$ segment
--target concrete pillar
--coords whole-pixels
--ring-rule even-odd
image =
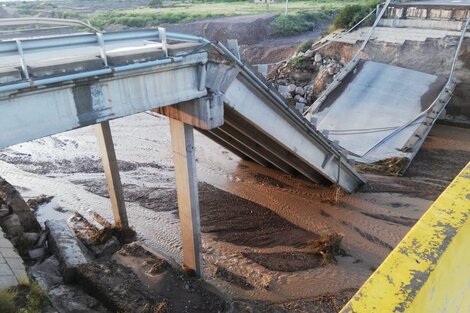
[[[111,201],[114,219],[116,226],[124,228],[128,228],[129,226],[120,177],[110,127],[109,122],[106,121],[96,125],[96,134],[104,170],[107,181],[109,196]]]
[[[196,172],[195,149],[194,145],[193,126],[189,125],[177,120],[170,118],[170,127],[172,142],[173,155],[175,167],[178,203],[183,251],[183,267],[190,270],[194,271],[197,276],[201,276],[201,256],[200,252],[201,246],[200,221],[198,191]]]

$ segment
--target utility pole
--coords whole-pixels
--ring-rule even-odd
[[[285,15],[288,15],[288,0],[286,0],[285,9]]]

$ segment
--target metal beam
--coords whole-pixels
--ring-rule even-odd
[[[204,135],[218,144],[222,146],[228,150],[242,159],[248,161],[253,161],[248,155],[237,149],[229,142],[223,140],[217,136],[211,131],[201,129],[197,129],[200,133]],[[267,167],[268,163],[266,163]]]
[[[247,124],[235,123],[227,117],[226,122],[221,130],[238,142],[247,149],[267,161],[270,166],[275,167],[287,174],[292,175],[298,173],[294,168],[287,163],[280,157],[276,153],[276,149],[275,145],[263,144],[263,139],[269,141],[269,139],[265,136],[255,136],[260,133],[253,131],[253,127],[246,127]]]

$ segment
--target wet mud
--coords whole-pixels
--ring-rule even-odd
[[[201,228],[202,232],[213,234],[219,240],[242,246],[253,247],[263,247],[288,246],[298,248],[305,248],[310,240],[319,238],[318,234],[306,230],[286,220],[271,210],[256,203],[236,196],[205,183],[199,183],[201,219]]]
[[[80,157],[76,157],[72,159],[63,159],[47,161],[37,161],[32,158],[31,154],[17,153],[0,153],[0,160],[10,163],[16,164],[19,168],[32,173],[45,175],[56,174],[90,173],[103,173],[103,167],[100,159],[86,156]],[[140,163],[118,160],[118,167],[121,172],[127,172],[134,171],[140,168],[147,167],[158,169],[162,169],[164,166],[154,163]]]
[[[124,183],[123,186],[124,200],[130,202],[136,202],[146,208],[157,212],[172,211],[176,211],[178,208],[176,200],[176,193],[175,189],[150,187],[141,186],[136,184]],[[82,186],[88,191],[101,196],[109,198],[109,196],[105,179],[79,179],[73,181],[73,182]]]
[[[363,214],[370,217],[381,220],[401,225],[410,227],[414,225],[418,220],[417,219],[401,216],[391,216],[383,214],[377,214],[373,213],[361,212]],[[400,205],[400,203],[398,203],[394,205]]]
[[[122,248],[114,260],[98,261],[82,266],[79,270],[79,280],[80,284],[87,287],[87,292],[95,297],[113,312],[146,312],[150,313],[177,312],[226,312],[229,306],[226,301],[204,287],[202,282],[191,278],[185,274],[174,269],[164,260],[159,258],[135,243]]]
[[[209,233],[215,236],[217,240],[227,242],[241,246],[264,248],[268,247],[283,246],[288,246],[298,248],[305,248],[310,240],[319,238],[318,234],[303,229],[288,221],[272,211],[254,202],[244,199],[205,183],[198,183],[199,192],[201,231],[204,233]],[[176,190],[170,190],[153,199],[158,211],[174,211],[177,217],[177,199]],[[264,181],[268,181],[267,178],[262,177]],[[273,182],[278,182],[273,178]]]

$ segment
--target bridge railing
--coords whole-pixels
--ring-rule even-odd
[[[119,32],[113,33],[102,33],[84,22],[72,20],[46,19],[0,19],[0,26],[12,26],[25,25],[33,23],[75,26],[85,27],[93,33],[77,33],[63,36],[20,39],[12,39],[0,41],[0,58],[6,58],[10,60],[8,67],[15,69],[20,67],[21,75],[16,79],[12,79],[0,85],[0,93],[67,81],[103,75],[111,75],[119,72],[183,61],[183,56],[168,56],[167,40],[207,43],[207,40],[197,37],[174,33],[167,35],[165,28]],[[87,71],[82,71],[60,75],[54,75],[50,77],[32,77],[29,68],[28,57],[34,54],[56,53],[59,51],[75,53],[82,48],[87,48],[87,56],[100,57],[102,61],[101,66]],[[135,44],[139,40],[141,45],[154,45],[156,49],[162,49],[165,56],[161,59],[118,66],[110,66],[108,60],[107,45],[118,45],[123,46]],[[16,63],[12,64],[11,61],[16,59]]]

